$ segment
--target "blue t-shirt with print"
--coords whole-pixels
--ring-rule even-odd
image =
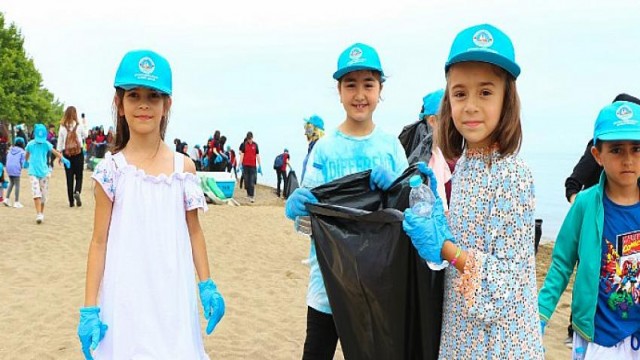
[[[51,171],[47,164],[47,158],[48,154],[53,148],[52,144],[48,142],[38,143],[33,140],[26,145],[25,151],[30,154],[29,161],[29,166],[28,171],[29,175],[38,178],[43,178],[49,175],[50,171]]]
[[[312,188],[351,174],[374,168],[380,165],[398,176],[408,167],[408,162],[404,151],[397,137],[383,132],[376,127],[368,136],[349,136],[337,130],[327,134],[316,143],[310,155],[306,165],[305,174],[301,187]],[[328,314],[332,314],[323,280],[316,256],[315,244],[312,240],[310,258],[310,281],[307,296],[307,305],[316,310]]]
[[[594,342],[602,346],[611,347],[633,334],[640,337],[640,279],[639,275],[640,263],[640,202],[629,206],[615,204],[605,194],[603,198],[604,208],[604,220],[601,268],[598,300],[595,318],[595,327]]]

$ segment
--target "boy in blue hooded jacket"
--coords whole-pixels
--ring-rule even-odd
[[[604,167],[599,184],[578,194],[565,219],[557,238],[549,271],[539,295],[539,307],[542,333],[554,310],[558,301],[565,289],[577,263],[577,267],[572,300],[573,324],[573,358],[596,359],[640,359],[640,188],[637,181],[640,176],[640,106],[631,102],[619,101],[607,106],[601,110],[595,123],[593,155],[598,164]]]
[[[47,141],[47,128],[42,124],[36,124],[34,128],[34,139],[28,142],[25,150],[26,152],[24,167],[29,169],[28,172],[32,189],[35,208],[37,214],[36,219],[36,224],[41,224],[44,220],[44,207],[46,202],[48,190],[48,181],[51,170],[48,166],[48,154],[53,153],[58,160],[68,169],[70,165],[69,160],[63,157],[61,153],[53,148],[52,144]]]

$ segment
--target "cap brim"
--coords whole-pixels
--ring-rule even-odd
[[[640,141],[640,131],[630,131],[626,132],[622,131],[613,132],[600,134],[594,139],[594,144],[597,140],[606,141],[617,141],[615,140],[624,141]]]
[[[154,86],[135,84],[118,84],[114,86],[117,88],[121,88],[127,91],[137,88],[141,88],[142,87],[152,89],[171,96],[171,92],[163,88]]]
[[[489,63],[498,66],[506,71],[516,78],[519,76],[521,70],[519,66],[514,62],[497,53],[486,50],[470,50],[452,57],[445,65],[445,72],[447,72],[451,66],[457,63],[464,62],[475,61]]]
[[[310,124],[314,126],[315,127],[319,128],[319,129],[324,131],[324,126],[320,126],[320,125],[315,123],[309,119],[304,119],[304,123],[306,124]]]
[[[365,70],[378,71],[381,73],[381,82],[384,82],[385,80],[384,74],[380,69],[368,66],[360,65],[352,65],[354,66],[350,66],[340,69],[333,74],[333,79],[338,80],[348,73],[361,70]]]

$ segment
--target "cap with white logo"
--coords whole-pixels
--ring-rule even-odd
[[[382,69],[379,57],[375,49],[367,44],[357,43],[352,45],[342,52],[338,59],[337,70],[333,75],[334,80],[338,80],[346,74],[350,72],[361,70],[366,70],[379,71],[382,77],[380,81],[384,81],[384,73]]]
[[[133,50],[124,55],[117,70],[114,83],[114,87],[129,90],[138,87],[145,87],[153,89],[169,95],[172,95],[172,74],[170,66],[167,60],[156,52],[149,50]]]
[[[515,61],[515,54],[513,45],[509,37],[501,30],[489,24],[483,24],[470,27],[460,32],[455,38],[450,50],[449,56],[445,64],[445,74],[454,63],[476,61],[489,63],[498,66],[517,78],[521,71],[519,66]]]
[[[604,107],[600,112],[596,120],[594,128],[594,144],[599,140],[603,141],[622,140],[635,140],[640,141],[640,106],[634,103],[625,101],[618,101]]]

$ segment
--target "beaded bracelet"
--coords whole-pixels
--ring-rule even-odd
[[[450,262],[451,267],[452,266],[455,266],[461,254],[461,249],[462,248],[458,247],[456,253],[454,257]]]

